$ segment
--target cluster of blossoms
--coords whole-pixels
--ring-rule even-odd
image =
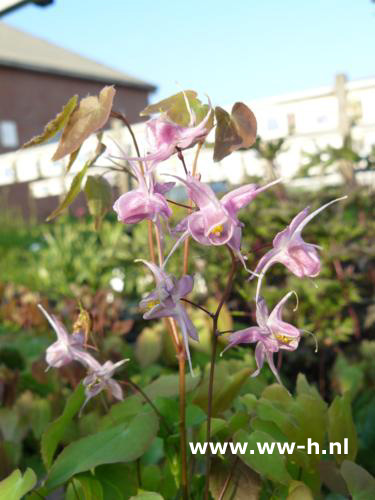
[[[275,236],[272,249],[262,257],[253,272],[246,267],[246,259],[241,250],[243,224],[238,220],[238,212],[250,203],[261,193],[276,184],[280,179],[261,187],[254,184],[247,184],[226,194],[219,200],[210,186],[188,172],[183,162],[186,177],[172,176],[186,187],[188,198],[195,204],[188,215],[170,231],[168,221],[173,213],[165,196],[176,182],[159,183],[156,179],[157,166],[175,154],[182,155],[181,151],[203,141],[209,132],[209,120],[212,116],[211,106],[203,120],[198,124],[186,98],[186,103],[190,116],[190,124],[186,127],[174,124],[165,113],[147,122],[148,140],[148,153],[142,158],[125,157],[138,184],[136,188],[120,196],[112,207],[123,224],[135,224],[145,220],[153,221],[162,235],[160,241],[164,241],[163,227],[174,235],[181,233],[166,259],[162,256],[160,265],[142,260],[152,273],[156,284],[155,289],[140,302],[140,307],[145,311],[143,317],[147,319],[170,317],[176,321],[181,331],[190,368],[192,370],[189,349],[189,338],[199,342],[198,334],[181,300],[193,290],[194,277],[186,274],[178,279],[166,271],[166,265],[170,257],[181,242],[190,237],[201,245],[228,246],[236,260],[240,261],[252,279],[258,278],[255,299],[257,325],[230,334],[227,349],[239,344],[256,343],[255,354],[257,369],[252,376],[258,375],[266,359],[279,382],[280,378],[273,360],[273,355],[281,350],[293,351],[298,347],[302,331],[282,320],[283,307],[293,292],[286,293],[269,315],[266,303],[260,294],[263,277],[268,269],[275,263],[281,263],[297,277],[317,277],[321,268],[317,245],[308,243],[302,239],[301,232],[308,222],[320,212],[343,197],[330,202],[310,214],[309,207],[298,213],[286,228]],[[86,402],[106,387],[116,399],[122,399],[121,387],[112,378],[113,372],[127,360],[114,364],[108,361],[102,366],[85,351],[81,334],[68,335],[61,323],[43,311],[58,335],[58,340],[47,351],[47,362],[50,366],[59,367],[75,360],[83,364],[90,372],[83,382],[86,392]]]
[[[116,370],[128,360],[126,359],[114,363],[107,361],[102,365],[92,356],[85,350],[85,337],[82,331],[71,334],[67,332],[63,324],[55,316],[51,315],[39,304],[39,307],[56,333],[57,339],[53,344],[49,346],[46,352],[46,361],[49,367],[60,368],[71,363],[72,361],[76,361],[80,363],[88,370],[88,374],[83,380],[86,398],[81,410],[85,407],[89,400],[99,394],[102,390],[106,390],[111,393],[113,397],[119,400],[123,400],[123,393],[120,385],[112,378]]]

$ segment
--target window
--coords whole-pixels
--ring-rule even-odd
[[[270,131],[277,130],[279,128],[279,124],[276,118],[272,117],[270,118],[269,118],[267,122],[267,126],[268,130],[272,130]]]
[[[14,148],[19,146],[19,140],[18,135],[17,126],[16,122],[8,120],[3,120],[5,121],[0,121],[0,143],[3,147],[8,148]]]

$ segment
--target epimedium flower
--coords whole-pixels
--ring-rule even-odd
[[[185,275],[178,279],[173,276],[166,273],[164,269],[154,264],[141,259],[135,261],[144,263],[154,275],[156,286],[155,290],[148,294],[140,303],[140,307],[146,311],[143,316],[144,319],[153,319],[165,317],[171,317],[175,319],[180,327],[191,372],[192,372],[192,367],[188,339],[190,337],[197,341],[199,340],[197,332],[184,307],[180,299],[189,294],[192,290],[194,282],[193,277],[189,275]]]
[[[97,395],[103,390],[107,390],[116,400],[123,400],[123,393],[120,384],[112,378],[116,370],[126,362],[130,360],[125,359],[115,363],[111,361],[107,361],[102,365],[94,358],[89,355],[85,364],[89,371],[88,375],[84,378],[83,383],[85,390],[86,399],[80,411],[80,414],[90,400]]]
[[[47,348],[46,355],[46,360],[49,367],[59,368],[68,364],[73,361],[79,361],[88,371],[88,375],[84,378],[83,383],[85,390],[86,399],[81,409],[81,412],[91,398],[100,393],[103,389],[107,389],[116,399],[123,400],[123,394],[119,383],[112,379],[115,370],[129,360],[125,359],[115,363],[108,361],[102,365],[92,356],[84,350],[84,335],[82,332],[70,334],[67,332],[64,326],[55,316],[51,315],[39,304],[38,306],[45,316],[55,331],[58,338],[56,342]]]
[[[173,175],[186,186],[189,196],[197,205],[198,209],[187,216],[178,224],[174,231],[183,233],[182,239],[190,234],[196,241],[204,245],[222,245],[227,244],[246,267],[244,260],[245,260],[241,253],[242,224],[237,217],[238,211],[247,205],[259,194],[280,181],[279,179],[261,187],[254,184],[249,184],[233,190],[225,195],[219,200],[210,186],[201,182],[190,175],[185,179]]]
[[[171,121],[165,113],[146,122],[146,134],[149,151],[147,155],[141,158],[142,161],[148,161],[153,166],[169,158],[179,150],[187,149],[205,138],[209,131],[209,122],[212,112],[211,104],[209,102],[209,109],[203,120],[197,124],[195,115],[191,108],[187,98],[185,95],[185,101],[190,117],[190,124],[186,127],[179,125]],[[129,158],[134,161],[137,158]]]
[[[139,166],[136,162],[129,162],[132,170],[136,177],[138,182],[138,187],[120,196],[114,204],[113,208],[117,215],[119,221],[128,224],[134,224],[146,219],[159,223],[160,218],[168,219],[173,214],[164,195],[167,192],[173,187],[174,183],[159,183],[155,181],[154,175],[149,168],[142,173]]]
[[[273,248],[262,257],[255,269],[253,274],[259,274],[255,301],[258,302],[262,279],[266,271],[274,264],[278,262],[283,264],[294,274],[298,277],[315,277],[320,273],[321,265],[318,252],[319,246],[304,241],[301,235],[303,228],[319,213],[334,203],[346,199],[347,195],[331,201],[309,214],[309,206],[295,216],[287,228],[277,234],[273,241]]]
[[[255,356],[257,369],[252,375],[253,378],[259,374],[265,360],[266,360],[279,383],[281,384],[280,376],[274,363],[273,358],[274,354],[280,350],[294,351],[298,346],[301,335],[301,331],[292,325],[282,320],[282,310],[284,305],[291,295],[296,293],[293,290],[283,297],[269,315],[265,299],[260,298],[257,304],[256,313],[256,318],[258,325],[241,330],[234,333],[229,336],[229,343],[221,354],[222,354],[228,349],[239,344],[248,343],[257,343],[255,350]]]
[[[59,368],[73,361],[79,361],[84,364],[86,358],[91,356],[84,350],[84,336],[83,332],[80,332],[69,334],[62,323],[54,315],[50,315],[43,307],[42,305],[38,304],[38,306],[54,330],[57,336],[57,340],[46,349],[46,361],[49,367]]]

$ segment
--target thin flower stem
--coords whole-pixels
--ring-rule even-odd
[[[211,317],[212,318],[213,318],[213,314],[205,308],[202,306],[193,302],[188,299],[184,298],[179,299],[201,310]],[[224,333],[223,331],[222,333]]]
[[[228,247],[227,247],[230,253],[232,261],[231,268],[228,278],[227,284],[217,308],[217,309],[213,317],[213,330],[212,347],[210,369],[209,379],[208,396],[207,419],[206,442],[210,442],[211,432],[212,404],[213,396],[214,374],[216,357],[218,338],[218,321],[221,310],[231,291],[235,274],[237,269],[238,262],[232,250]],[[209,500],[209,480],[211,465],[211,456],[208,452],[206,459],[206,473],[205,494],[204,496],[205,500]]]
[[[156,259],[154,245],[152,230],[152,221],[150,220],[147,221],[148,225],[148,242],[150,254],[151,261],[155,264],[156,263]]]
[[[177,206],[191,210],[192,208],[193,207],[183,204],[179,203],[169,199],[165,199],[168,200],[166,201]]]
[[[188,274],[188,267],[189,251],[189,247],[190,239],[188,235],[184,243],[184,274]],[[193,179],[196,176],[197,168],[198,157],[203,145],[203,142],[198,143],[198,144],[192,168],[192,175]],[[189,209],[191,212],[193,203],[191,199],[189,202]]]
[[[233,462],[232,466],[229,472],[229,473],[218,498],[218,500],[223,500],[224,496],[226,492],[230,482],[233,476],[237,463],[239,459],[237,455]]]
[[[180,435],[181,459],[181,477],[182,495],[184,500],[189,500],[187,469],[187,454],[186,431],[186,408],[185,363],[186,361],[185,356],[185,352],[182,342],[180,345],[180,351],[178,356],[179,368],[179,407],[180,419],[179,423]]]
[[[177,154],[178,157],[182,163],[186,176],[187,174],[188,176],[188,172],[182,151],[179,147],[176,146]]]
[[[136,138],[134,133],[126,117],[123,113],[115,111],[112,110],[110,114],[113,118],[116,118],[120,120],[124,123],[128,130],[132,138],[133,143],[135,147],[136,151],[138,157],[141,157],[140,152]]]
[[[166,429],[169,433],[172,433],[173,431],[167,422],[164,417],[159,411],[152,401],[142,389],[135,383],[130,380],[125,380],[127,381],[120,381],[121,384],[129,386],[133,391],[143,397],[146,402],[148,403],[160,420],[164,425]]]
[[[163,256],[162,245],[161,240],[159,227],[155,224],[154,225],[155,229],[155,233],[157,246],[158,254],[159,266],[161,267],[163,263]]]
[[[182,474],[181,473],[182,481],[182,491],[184,500],[189,498],[188,483],[187,449],[186,438],[186,401],[185,378],[185,362],[186,360],[183,346],[181,344],[181,351],[179,354],[179,386],[180,430],[181,460]],[[187,237],[184,246],[183,271],[184,275],[188,273],[189,243],[189,237]],[[193,165],[192,175],[195,176],[196,172],[198,155],[202,146],[201,142],[198,146]],[[186,175],[189,175],[181,151],[178,151],[179,157],[183,164]],[[190,200],[188,208],[190,212],[192,208],[192,200]]]

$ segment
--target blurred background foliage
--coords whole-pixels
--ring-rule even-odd
[[[78,385],[84,373],[79,365],[45,372],[44,352],[55,336],[35,305],[41,303],[71,327],[78,314],[80,302],[90,313],[92,321],[92,340],[98,346],[101,360],[130,358],[118,379],[130,379],[141,387],[152,387],[147,393],[172,426],[178,421],[177,380],[161,390],[153,385],[162,377],[176,377],[177,360],[162,321],[145,322],[138,307],[139,299],[153,287],[152,276],[134,258],[148,258],[147,225],[124,226],[108,215],[97,233],[93,229],[93,222],[88,215],[77,218],[65,215],[53,223],[26,223],[14,217],[2,215],[0,234],[1,257],[0,264],[0,429],[2,437],[0,449],[0,468],[3,478],[16,467],[31,467],[39,475],[45,472],[39,449],[39,441],[47,425],[62,413],[65,399]],[[298,412],[305,392],[316,401],[316,425],[329,421],[334,399],[345,394],[349,404],[349,420],[353,418],[358,448],[350,458],[375,475],[375,432],[373,424],[375,413],[375,338],[375,211],[372,192],[365,188],[352,189],[348,200],[324,211],[304,229],[304,240],[321,245],[322,271],[317,279],[297,279],[281,265],[275,265],[267,274],[262,292],[272,308],[288,290],[295,290],[299,297],[298,311],[292,301],[285,310],[285,319],[316,336],[319,348],[316,354],[314,338],[308,334],[304,336],[298,349],[277,359],[285,385],[293,394],[298,387],[293,405],[280,407],[277,411]],[[267,384],[275,382],[267,366],[255,380],[248,377],[255,366],[252,345],[229,350],[218,362],[217,385],[224,386],[215,403],[214,434],[219,441],[230,438],[239,441],[250,438],[242,430],[252,414],[251,428],[278,438],[289,439],[288,433],[270,413],[264,422],[263,406],[267,400],[285,401],[284,389],[266,389]],[[283,229],[295,214],[310,204],[313,209],[342,194],[343,189],[331,188],[314,193],[285,189],[276,196],[269,191],[263,194],[239,215],[244,224],[243,249],[251,269],[269,248],[276,233]],[[206,248],[191,242],[189,272],[195,274],[195,285],[191,299],[213,311],[226,280],[229,258],[225,248]],[[193,365],[198,377],[189,381],[188,411],[192,437],[203,435],[210,342],[210,322],[200,310],[189,310],[200,334],[200,344],[192,342]],[[232,295],[223,310],[219,327],[222,331],[242,328],[255,324],[253,297],[256,285],[242,269],[237,275]],[[173,499],[176,487],[169,468],[154,469],[164,456],[173,461],[158,439],[142,459],[149,488]],[[90,403],[84,416],[66,427],[59,449],[81,436],[93,433],[107,412],[100,399]],[[306,457],[293,457],[302,470],[298,477],[315,492],[322,477],[319,464]],[[256,470],[270,481],[263,483],[264,498],[271,498],[269,491],[283,499],[284,489],[267,470]],[[218,490],[223,470],[231,467],[229,459],[215,464],[210,492]],[[327,498],[345,498],[343,489],[322,478]],[[171,258],[169,270],[180,275],[182,248]],[[183,209],[177,208],[171,226],[183,216]],[[220,339],[220,352],[226,343],[224,334]],[[132,388],[124,386],[125,394],[132,395]],[[130,465],[122,471],[132,477]],[[177,438],[168,437],[174,447]]]

